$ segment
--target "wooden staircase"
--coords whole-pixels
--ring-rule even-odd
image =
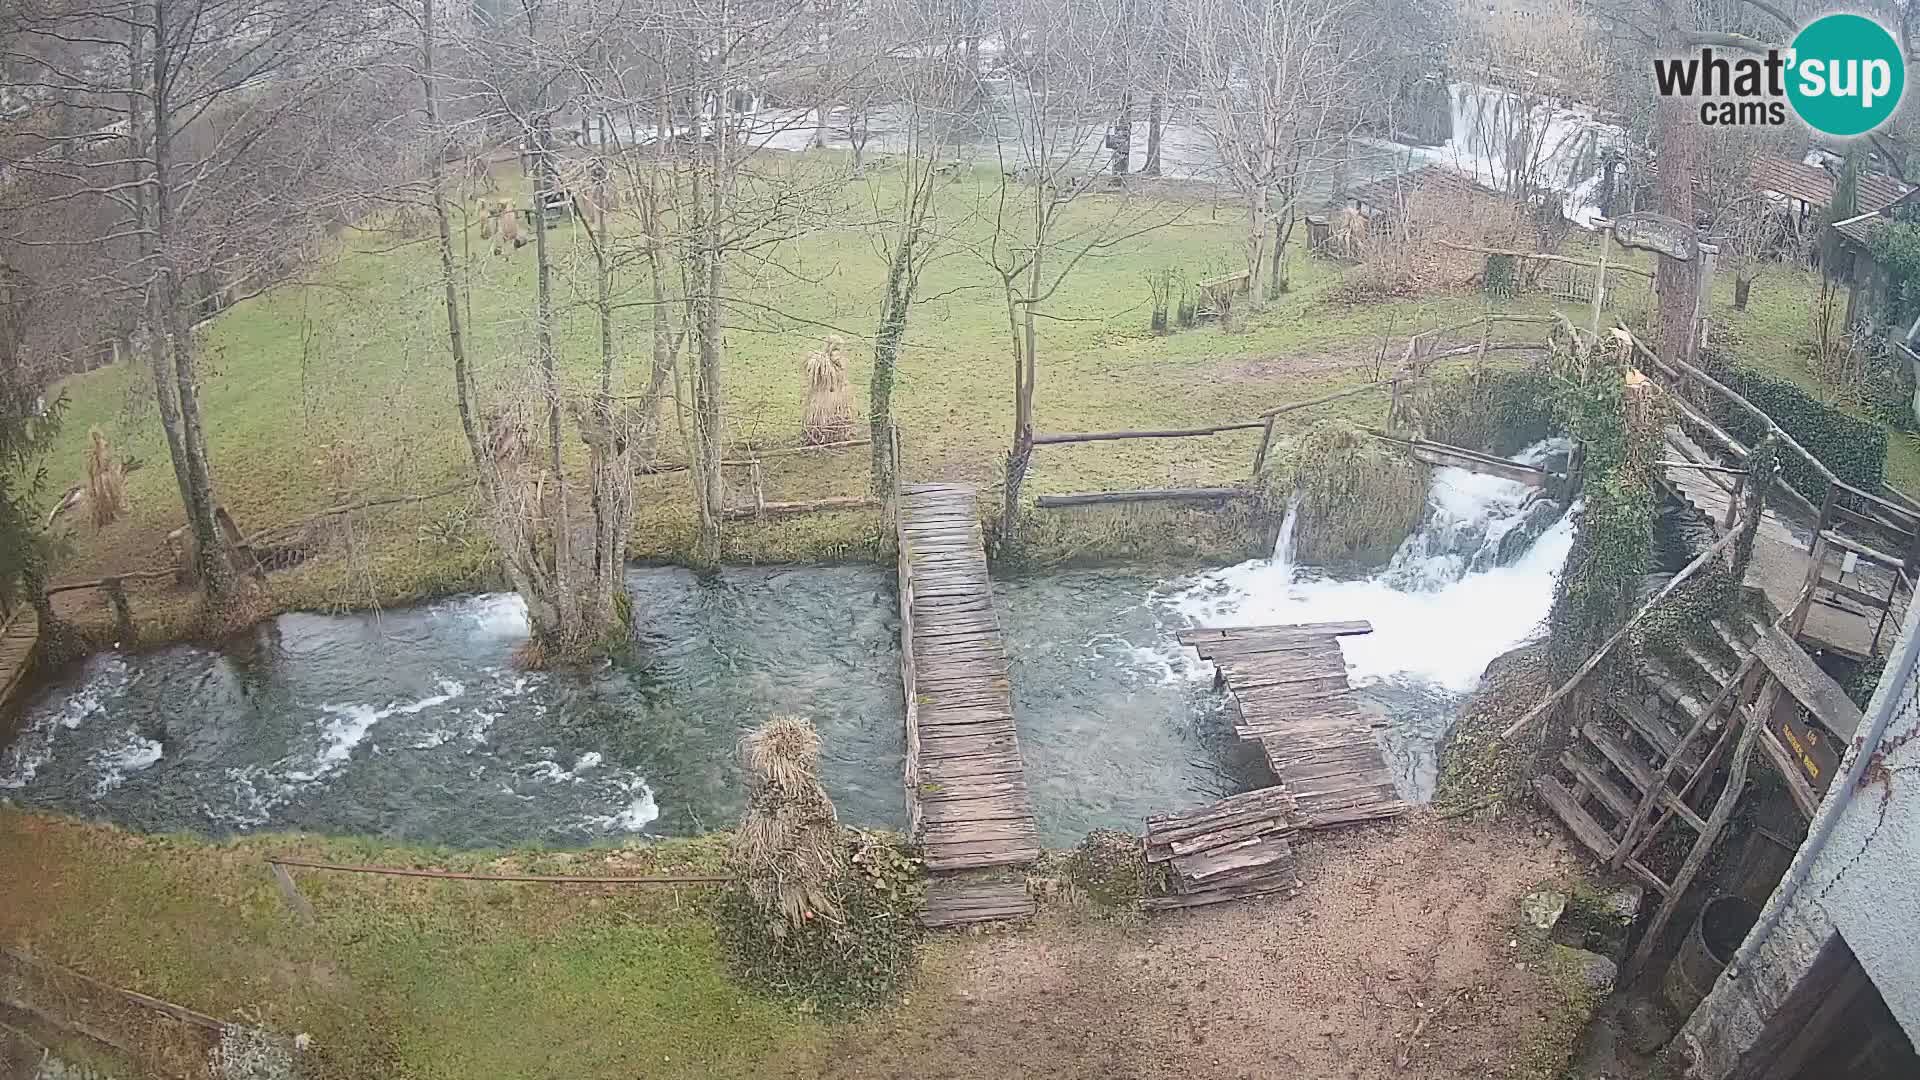
[[[1701,788],[1728,744],[1740,695],[1735,691],[1757,667],[1753,643],[1765,630],[1750,620],[1742,633],[1718,618],[1712,623],[1712,640],[1684,645],[1678,658],[1641,657],[1628,692],[1603,695],[1596,716],[1578,730],[1575,741],[1558,759],[1565,776],[1544,775],[1533,782],[1541,800],[1594,855],[1666,897],[1674,888],[1640,859],[1646,849],[1670,822],[1678,822],[1696,843],[1709,831],[1702,809],[1711,806],[1711,793]]]

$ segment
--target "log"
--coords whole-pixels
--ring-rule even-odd
[[[1500,740],[1510,739],[1565,698],[1658,603],[1669,595],[1739,537],[1741,530],[1735,529],[1728,532],[1686,566],[1641,607],[1578,669],[1554,692],[1518,719],[1500,734]]]
[[[765,517],[788,516],[820,511],[853,510],[879,507],[881,501],[871,496],[847,496],[795,502],[767,502],[762,505],[745,507],[730,507],[723,510],[722,517],[727,520],[748,520]]]
[[[1076,506],[1156,501],[1221,501],[1231,499],[1257,498],[1257,494],[1240,488],[1226,487],[1222,488],[1178,488],[1150,489],[1038,496],[1036,506],[1043,508],[1060,508]]]
[[[1615,263],[1601,263],[1548,253],[1507,249],[1500,249],[1455,243],[1443,240],[1435,240],[1440,246],[1456,250],[1492,255],[1508,256],[1524,259],[1567,264],[1588,269],[1598,269],[1602,268],[1630,273],[1651,279],[1654,275],[1650,272],[1632,266]]]
[[[1264,419],[1247,422],[1239,422],[1200,428],[1157,430],[1135,430],[1045,435],[1036,435],[1032,440],[1033,445],[1047,445],[1148,438],[1174,438],[1207,436],[1230,431],[1255,429],[1266,426]]]
[[[350,873],[446,880],[584,885],[667,885],[724,883],[732,879],[723,875],[662,875],[614,877],[534,875],[518,874],[486,874],[427,869],[387,867],[332,863],[288,857],[277,857],[266,860],[271,865]]]

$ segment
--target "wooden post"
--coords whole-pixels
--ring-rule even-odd
[[[1735,522],[1747,479],[1746,472],[1741,472],[1736,476],[1735,485],[1730,495],[1729,502],[1722,524],[1723,530],[1731,529]]]
[[[762,463],[757,458],[749,464],[749,474],[754,504],[754,511],[756,518],[764,516],[766,505],[763,476]]]
[[[1823,573],[1827,545],[1823,535],[1830,526],[1838,488],[1830,481],[1810,545],[1808,575],[1804,582],[1800,600],[1791,614],[1787,629],[1787,634],[1797,640],[1810,613],[1814,592]]]
[[[122,581],[119,577],[113,576],[102,579],[102,587],[114,615],[116,633],[120,642],[131,645],[136,636],[129,605]]]
[[[1702,832],[1694,844],[1620,978],[1620,985],[1630,985],[1650,960],[1662,934],[1731,815],[1743,792],[1749,763],[1760,726],[1771,713],[1779,688],[1777,681],[1770,681],[1750,720],[1745,724],[1730,763],[1728,779]]]
[[[1590,332],[1597,341],[1605,299],[1608,268],[1612,236],[1612,226],[1609,221],[1601,230],[1601,249],[1592,298],[1591,328]]]
[[[1275,425],[1275,417],[1270,415],[1266,418],[1261,439],[1253,462],[1252,475],[1256,480],[1261,473],[1269,453]]]

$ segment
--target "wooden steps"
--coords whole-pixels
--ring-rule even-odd
[[[1151,911],[1182,909],[1279,892],[1291,893],[1300,887],[1290,840],[1301,824],[1293,794],[1281,787],[1270,787],[1230,797],[1186,813],[1149,817],[1144,835],[1148,862],[1169,865],[1174,895],[1147,899],[1144,906]]]
[[[1040,855],[1040,844],[1019,748],[1004,647],[995,612],[973,489],[953,484],[903,488],[898,500],[902,658],[907,717],[907,794],[910,834],[921,843],[927,868],[933,873],[1030,864]],[[977,896],[963,904],[958,894],[943,901],[957,910],[998,909],[1012,903],[1010,895],[996,906]]]
[[[974,880],[966,876],[937,876],[929,882],[927,895],[919,915],[920,922],[929,929],[945,928],[973,923],[1030,917],[1036,908],[1023,880]]]

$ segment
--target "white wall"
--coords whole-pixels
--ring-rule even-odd
[[[1826,815],[1840,815],[1828,843],[1813,858],[1811,873],[1780,921],[1742,973],[1723,975],[1681,1035],[1695,1065],[1690,1075],[1715,1080],[1727,1075],[1744,1049],[1758,1036],[1767,1018],[1806,971],[1823,941],[1838,929],[1911,1039],[1920,1046],[1920,687],[1912,677],[1895,686],[1889,670],[1867,710],[1869,720],[1890,696],[1897,708],[1880,744],[1881,755],[1843,808],[1838,779],[1819,808],[1810,835]],[[1913,604],[1892,653],[1897,658],[1920,623],[1920,603]],[[1760,926],[1782,902],[1778,890],[1765,907]],[[1843,774],[1857,753],[1857,746],[1843,759]],[[1803,849],[1795,865],[1811,854]]]

